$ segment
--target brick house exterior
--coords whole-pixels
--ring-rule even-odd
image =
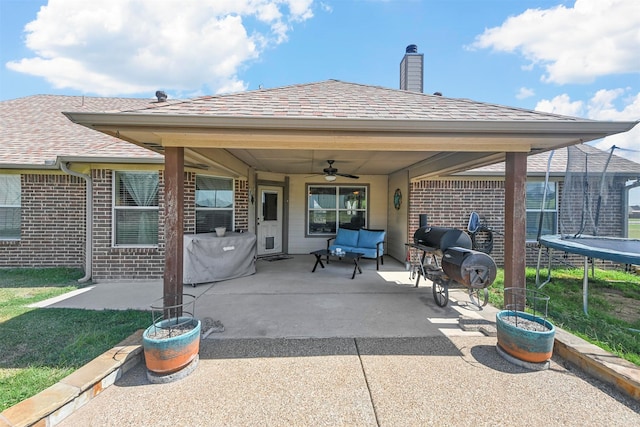
[[[409,234],[412,236],[419,226],[419,214],[426,214],[428,219],[428,225],[450,227],[461,229],[466,229],[470,213],[474,211],[479,213],[494,232],[494,244],[491,256],[501,265],[504,258],[503,222],[504,214],[504,180],[479,178],[472,180],[466,178],[462,179],[436,180],[428,180],[413,182],[410,189],[410,226]]]
[[[22,190],[22,223],[20,240],[0,240],[0,267],[62,267],[83,268],[85,252],[85,184],[82,179],[71,175],[51,174],[23,174],[21,178]],[[158,244],[156,248],[121,248],[112,246],[112,227],[113,169],[96,169],[91,171],[93,195],[93,232],[92,279],[97,280],[145,280],[162,278],[164,270],[164,228],[161,214],[158,226]],[[246,180],[235,180],[235,228],[246,230],[248,226],[248,193]],[[185,233],[195,233],[195,172],[185,172]],[[163,171],[159,170],[159,211],[163,211]]]
[[[84,246],[85,224],[84,216],[85,202],[85,185],[82,179],[70,175],[29,173],[21,175],[22,197],[22,233],[21,240],[0,240],[0,267],[49,267],[60,266],[82,268],[84,263]]]
[[[92,186],[92,207],[91,278],[97,281],[158,279],[163,277],[165,260],[164,203],[164,160],[161,154],[73,123],[61,111],[79,111],[96,112],[120,110],[135,111],[153,109],[154,100],[52,96],[35,96],[0,102],[0,113],[7,124],[0,141],[0,174],[20,175],[20,238],[0,240],[0,268],[15,267],[45,267],[60,266],[84,268],[86,260],[86,181],[82,178],[65,172],[62,165],[72,165],[75,173],[89,175]],[[494,231],[494,245],[492,254],[501,265],[504,258],[504,170],[486,168],[444,178],[424,179],[410,182],[408,190],[408,224],[402,224],[401,234],[409,240],[418,226],[418,215],[426,213],[431,224],[465,229],[471,211],[477,211]],[[159,206],[158,239],[157,247],[114,247],[112,243],[114,191],[114,171],[154,170],[159,172],[158,199]],[[421,110],[423,100],[439,105],[444,102],[452,104],[452,111],[461,111],[468,115],[489,107],[497,118],[514,114],[519,118],[524,112],[460,100],[447,100],[441,97],[427,98],[421,95],[411,95],[416,102],[414,109],[417,115]],[[234,229],[250,230],[252,222],[248,178],[234,178]],[[196,176],[203,171],[193,164],[185,166],[184,187],[184,234],[194,233],[196,228],[195,196]],[[408,96],[405,92],[392,92],[378,88],[329,82],[319,87],[341,89],[381,92],[386,96]],[[540,167],[529,168],[537,174],[536,179],[540,179]],[[614,212],[612,218],[623,214]],[[535,258],[528,257],[529,264]],[[540,156],[530,156],[530,160]]]
[[[498,265],[504,265],[504,179],[492,179],[482,175],[478,175],[474,177],[419,181],[411,183],[410,196],[411,204],[409,216],[410,232],[408,238],[412,239],[413,233],[419,228],[419,218],[422,213],[427,215],[429,225],[466,229],[472,211],[478,212],[484,224],[492,230],[493,238],[493,248],[491,255]],[[612,237],[626,237],[623,232],[627,214],[624,203],[625,184],[628,179],[634,178],[638,175],[622,175],[608,182],[608,200],[602,205],[600,235]],[[579,267],[584,263],[584,258],[580,255],[553,252],[553,266],[567,264]],[[538,242],[528,241],[526,247],[526,266],[536,266],[538,259]],[[552,179],[558,186],[558,202],[559,210],[563,203],[563,195],[564,183],[561,176],[557,176]],[[616,265],[612,261],[595,260],[595,265],[602,267]],[[545,179],[535,172],[531,178],[532,181],[541,181]],[[547,251],[543,251],[543,265],[547,265],[548,260]],[[600,183],[595,180],[590,184],[596,189]]]

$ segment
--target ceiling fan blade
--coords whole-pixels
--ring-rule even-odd
[[[336,175],[348,178],[355,179],[359,179],[359,176],[357,176],[349,174],[336,173],[335,175]]]

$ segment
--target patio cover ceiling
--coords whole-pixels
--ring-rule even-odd
[[[505,152],[538,153],[600,138],[630,130],[637,122],[605,122],[588,120],[458,99],[329,80],[324,82],[200,98],[184,101],[157,102],[150,108],[127,111],[95,113],[64,113],[74,122],[161,153],[165,147],[185,147],[185,164],[213,171],[223,171],[235,177],[246,177],[249,166],[257,171],[291,174],[320,174],[330,158],[341,173],[364,175],[385,175],[407,169],[412,179],[445,175],[505,160]]]

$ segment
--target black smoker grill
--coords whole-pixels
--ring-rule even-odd
[[[414,234],[412,243],[407,243],[410,274],[411,279],[417,278],[415,286],[418,287],[421,275],[433,283],[433,294],[436,304],[442,307],[448,304],[448,286],[452,281],[460,284],[468,288],[471,302],[478,307],[486,305],[488,301],[488,292],[486,288],[492,284],[496,277],[497,269],[495,262],[490,256],[483,252],[472,250],[472,241],[468,234],[460,230],[452,228],[425,226],[418,229]],[[410,262],[414,259],[411,249],[417,251],[416,262]],[[441,259],[440,265],[437,258]]]

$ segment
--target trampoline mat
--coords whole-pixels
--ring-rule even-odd
[[[625,264],[640,264],[640,239],[630,239],[607,237],[588,236],[574,237],[565,237],[563,238],[559,235],[546,235],[540,237],[540,243],[547,247],[594,258],[613,261]]]

